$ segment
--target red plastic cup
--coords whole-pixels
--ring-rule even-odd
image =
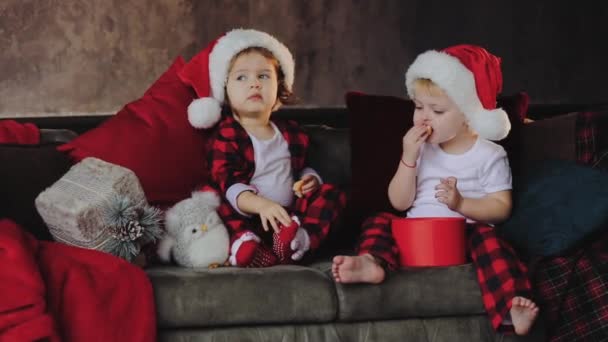
[[[466,223],[464,218],[440,217],[437,218],[432,217],[428,218],[406,218],[396,219],[392,221],[392,232],[400,253],[400,260],[401,266],[408,267],[448,266],[464,264],[466,262],[465,253],[465,231]]]

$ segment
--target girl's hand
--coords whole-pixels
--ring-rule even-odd
[[[452,211],[460,212],[460,208],[463,201],[463,198],[457,188],[457,179],[454,177],[449,177],[447,178],[443,178],[440,180],[440,184],[435,187],[437,191],[435,196],[439,202],[447,205],[449,209],[454,210]]]
[[[415,165],[419,155],[420,147],[426,140],[430,133],[429,126],[424,125],[412,126],[408,131],[407,131],[402,140],[403,148],[402,160],[409,165]]]
[[[286,210],[279,204],[273,201],[264,198],[263,204],[259,207],[259,214],[262,224],[264,230],[268,231],[271,226],[275,233],[279,233],[280,229],[280,225],[287,226],[291,225],[291,219]]]
[[[301,193],[304,194],[311,192],[314,192],[319,186],[319,182],[317,178],[311,174],[308,174],[303,176],[300,180],[302,181],[301,189]]]

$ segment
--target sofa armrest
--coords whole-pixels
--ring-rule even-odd
[[[39,193],[54,183],[68,171],[72,164],[67,155],[56,150],[56,144],[42,144],[38,145],[0,145],[0,218],[10,218],[39,239],[44,240],[53,240],[46,225],[35,207],[35,199]]]
[[[40,144],[58,144],[67,143],[79,135],[75,131],[67,129],[40,129]]]

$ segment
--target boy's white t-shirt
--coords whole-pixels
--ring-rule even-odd
[[[512,189],[512,178],[506,152],[502,146],[482,138],[477,138],[476,142],[469,150],[462,154],[450,154],[445,152],[436,144],[423,144],[418,161],[417,180],[417,188],[414,202],[407,212],[407,217],[464,217],[460,213],[450,210],[447,205],[439,202],[435,196],[437,191],[435,188],[442,178],[455,177],[457,181],[457,188],[463,197],[470,198],[480,198],[490,193]]]

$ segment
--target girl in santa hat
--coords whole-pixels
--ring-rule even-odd
[[[479,46],[459,45],[439,51],[430,50],[419,55],[406,72],[406,84],[409,95],[415,103],[413,127],[406,132],[402,140],[403,150],[396,172],[388,186],[388,198],[397,211],[407,211],[406,217],[463,217],[467,219],[468,247],[482,293],[482,298],[492,324],[497,331],[512,332],[521,335],[528,333],[538,313],[538,308],[531,300],[531,288],[526,266],[518,260],[513,249],[497,236],[492,224],[506,220],[510,214],[512,203],[511,196],[512,180],[506,152],[501,146],[490,141],[504,139],[511,128],[506,112],[496,106],[496,99],[502,88],[502,74],[500,68],[500,59]],[[386,212],[365,220],[357,256],[335,256],[331,270],[337,283],[380,283],[385,279],[387,272],[398,268],[398,252],[391,230],[391,220],[396,217]]]
[[[345,194],[330,184],[324,184],[320,176],[307,163],[308,137],[295,122],[271,119],[272,113],[282,105],[293,103],[294,61],[288,48],[269,34],[255,30],[235,29],[214,41],[182,70],[180,78],[193,87],[199,97],[188,108],[189,121],[196,128],[209,128],[216,125],[209,155],[212,182],[223,196],[224,202],[217,211],[231,233],[230,264],[241,267],[263,267],[297,262],[320,246],[345,205]]]

